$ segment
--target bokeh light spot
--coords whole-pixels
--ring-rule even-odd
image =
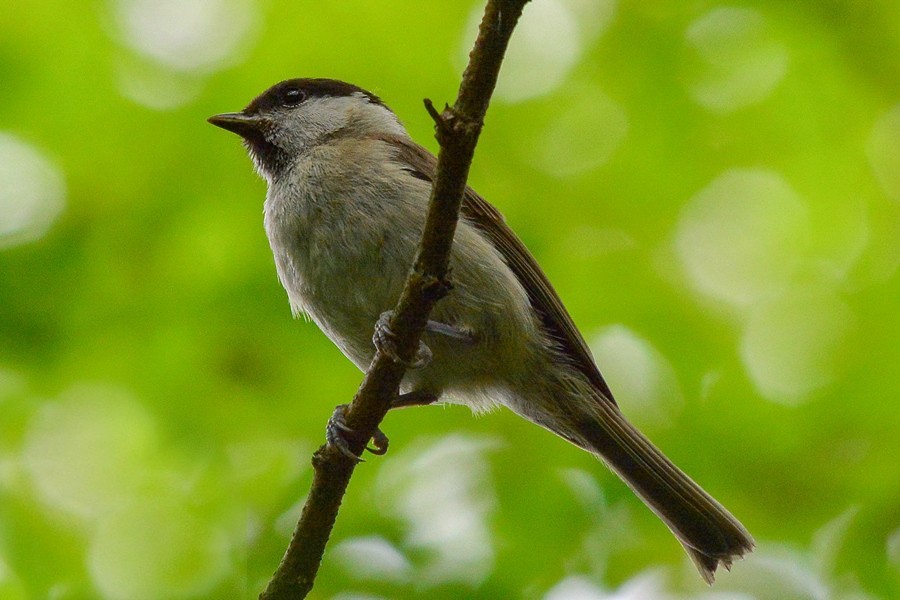
[[[575,497],[586,510],[593,513],[601,513],[605,508],[606,503],[603,491],[593,474],[581,469],[570,468],[560,470],[559,475],[561,480],[572,492]]]
[[[213,72],[230,65],[236,54],[246,43],[258,21],[258,4],[250,0],[115,0],[115,11],[122,40],[140,54],[170,68],[182,71]]]
[[[82,518],[91,519],[104,515],[126,503],[144,483],[147,463],[157,443],[155,423],[151,415],[127,393],[111,388],[82,386],[70,390],[57,401],[44,405],[33,418],[26,438],[22,462],[41,499],[50,506]]]
[[[176,503],[149,497],[102,520],[90,544],[88,563],[89,570],[96,584],[106,597],[117,600],[149,600],[202,595],[222,579],[228,568],[229,543],[226,534]]]
[[[607,593],[586,577],[578,576],[568,576],[547,592],[543,600],[680,600],[678,596],[671,593],[666,589],[666,582],[663,572],[657,569],[644,571],[625,582],[615,591]]]
[[[852,354],[853,340],[856,319],[851,309],[832,292],[819,290],[800,289],[792,290],[773,300],[761,303],[751,311],[740,344],[740,353],[751,379],[764,397],[774,401],[790,405],[800,403],[811,393],[834,382],[843,373]]]
[[[838,555],[859,512],[860,506],[853,505],[831,521],[822,526],[815,534],[811,546],[811,551],[815,564],[817,573],[833,573],[839,568],[838,561]]]
[[[37,240],[45,234],[64,208],[66,191],[63,174],[53,163],[32,146],[8,134],[0,133],[0,249]]]
[[[366,579],[396,582],[403,582],[409,579],[412,568],[405,556],[387,540],[378,536],[352,538],[342,541],[334,547],[331,553],[339,563],[344,566],[345,571],[357,579]]]
[[[28,598],[24,587],[19,577],[13,572],[4,559],[0,555],[0,598],[7,600],[25,600]]]
[[[545,95],[556,89],[566,78],[581,56],[590,37],[598,35],[612,15],[613,5],[608,1],[592,7],[580,2],[560,0],[543,0],[529,5],[525,9],[510,43],[501,71],[494,97],[499,101],[514,103]],[[456,63],[465,65],[483,13],[483,5],[479,3],[473,7],[460,47]],[[582,28],[579,22],[582,13],[595,16],[590,27]]]
[[[771,294],[787,284],[807,255],[811,235],[807,205],[776,172],[758,169],[734,169],[725,172],[691,199],[680,215],[675,236],[676,251],[691,283],[700,291],[714,298],[745,306]]]
[[[870,136],[867,147],[869,160],[877,178],[885,193],[894,200],[900,202],[900,103],[893,108],[876,123]]]
[[[599,587],[586,578],[578,576],[569,576],[558,583],[545,594],[544,600],[603,600],[606,596]]]
[[[637,425],[663,427],[674,422],[683,405],[683,398],[674,369],[670,363],[651,343],[623,325],[613,325],[603,329],[593,336],[590,345],[597,362],[621,406]]]
[[[165,68],[157,64],[130,58],[121,61],[117,69],[118,86],[122,95],[143,106],[156,110],[171,110],[189,103],[199,95],[202,89],[202,81],[191,75]]]
[[[853,597],[833,594],[821,575],[813,571],[808,564],[807,557],[794,550],[770,546],[758,548],[753,555],[740,563],[740,568],[736,568],[728,573],[723,573],[717,578],[716,587],[718,592],[727,594],[726,598],[768,598],[782,600],[824,600],[836,597]]]
[[[379,497],[388,503],[388,508],[408,522],[406,543],[412,547],[429,551],[427,562],[416,574],[417,580],[432,585],[455,582],[477,585],[492,571],[495,551],[486,519],[497,503],[484,452],[495,444],[491,441],[454,435],[450,435],[438,441],[425,445],[415,444],[384,466],[378,480]]]
[[[559,0],[566,7],[576,20],[580,33],[586,44],[594,41],[608,28],[616,13],[618,6],[618,0]],[[528,11],[532,8],[529,4]]]
[[[747,8],[726,7],[712,10],[692,23],[688,28],[685,35],[688,44],[696,51],[699,64],[693,65],[690,74],[692,95],[699,104],[715,112],[724,113],[757,103],[765,99],[785,76],[788,64],[788,53],[784,45],[776,39],[762,14],[755,10]]]
[[[592,87],[577,90],[560,99],[555,110],[556,116],[530,145],[531,161],[544,171],[557,176],[569,176],[595,168],[607,162],[626,136],[628,129],[628,121],[625,111],[597,88]]]
[[[886,541],[886,550],[888,559],[895,568],[900,568],[900,528],[897,528],[889,535]]]
[[[232,488],[241,493],[245,502],[255,507],[264,507],[279,497],[277,493],[296,482],[308,465],[304,458],[307,454],[304,444],[295,440],[274,437],[245,440],[231,444],[226,448]]]

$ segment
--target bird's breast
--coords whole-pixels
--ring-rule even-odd
[[[393,307],[398,297],[412,261],[421,226],[424,215],[389,216],[397,211],[396,203],[403,196],[384,182],[358,181],[347,186],[339,176],[328,182],[301,176],[270,187],[265,206],[265,228],[272,249],[279,278],[288,295],[294,313],[307,313],[332,340],[356,363],[367,362],[372,352],[371,337],[375,322],[380,313]]]

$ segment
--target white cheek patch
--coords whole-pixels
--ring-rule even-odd
[[[382,134],[405,135],[405,131],[394,113],[383,105],[372,103],[366,95],[358,92],[348,96],[311,98],[295,110],[296,125],[290,128],[293,139],[284,141],[295,145],[305,146],[331,136],[340,130],[351,136],[365,137],[370,134]]]
[[[327,143],[336,137],[363,138],[389,135],[406,136],[405,130],[393,112],[383,105],[374,102],[365,94],[356,92],[348,96],[334,96],[312,97],[295,107],[274,107],[265,118],[273,125],[265,134],[265,142],[272,147],[270,152],[268,148],[255,147],[252,143],[246,144],[256,171],[264,179],[270,183],[278,176],[279,172],[312,148]]]

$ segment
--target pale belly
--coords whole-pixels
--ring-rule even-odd
[[[357,367],[366,371],[375,353],[372,337],[379,314],[395,307],[410,269],[424,219],[424,205],[419,212],[392,205],[397,199],[385,195],[377,208],[358,200],[330,196],[313,205],[281,207],[277,198],[266,200],[266,227],[279,276],[295,313],[305,312]],[[495,249],[472,227],[460,222],[451,259],[452,292],[438,303],[430,318],[474,333],[474,342],[468,343],[442,335],[426,332],[422,338],[433,352],[433,361],[425,368],[407,371],[403,390],[421,389],[442,394],[445,390],[470,405],[482,405],[492,396],[502,396],[529,367],[528,339],[535,339],[537,323],[529,310],[527,296]],[[389,212],[397,218],[386,219],[374,209]]]

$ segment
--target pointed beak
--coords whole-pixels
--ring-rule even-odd
[[[262,120],[257,117],[238,112],[239,113],[225,113],[216,115],[209,118],[208,122],[216,126],[240,135],[241,137],[248,138],[260,133],[262,125]]]

